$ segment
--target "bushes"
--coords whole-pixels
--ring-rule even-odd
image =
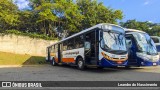
[[[11,30],[6,30],[1,33],[6,34],[12,34],[24,36],[28,36],[32,38],[38,38],[48,40],[58,40],[58,38],[49,37],[43,34],[34,33],[28,32],[28,33],[17,31],[19,30],[13,30],[15,29]]]

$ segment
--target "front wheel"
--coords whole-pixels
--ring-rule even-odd
[[[131,66],[125,66],[126,69],[130,69]]]
[[[85,64],[82,58],[79,58],[77,63],[78,69],[83,70],[85,69]]]

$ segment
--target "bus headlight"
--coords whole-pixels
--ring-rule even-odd
[[[159,55],[154,55],[156,56],[151,56],[152,63],[153,62],[158,62],[159,60]]]

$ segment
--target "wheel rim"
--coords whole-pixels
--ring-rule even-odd
[[[81,68],[83,64],[82,60],[81,62],[80,60],[78,63],[79,68]]]

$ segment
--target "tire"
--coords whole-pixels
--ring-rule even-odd
[[[97,69],[103,69],[105,67],[98,66]]]
[[[78,69],[83,70],[85,69],[85,64],[82,58],[78,58],[78,60],[77,65]]]
[[[54,66],[58,65],[57,64],[55,61],[54,57],[51,61],[51,65]]]
[[[131,66],[125,66],[126,69],[130,69]]]

